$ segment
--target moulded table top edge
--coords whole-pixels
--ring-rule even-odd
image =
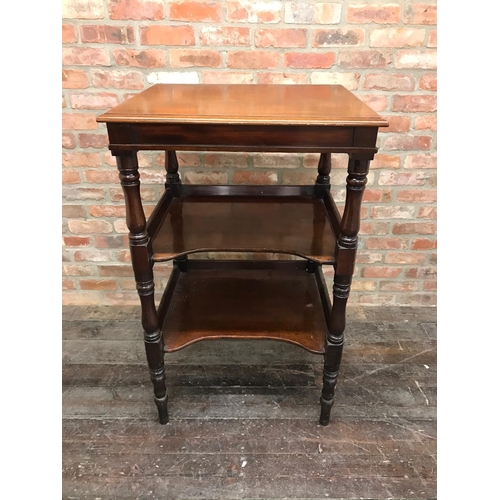
[[[388,122],[341,85],[272,85],[238,84],[156,84],[139,94],[118,105],[109,111],[97,117],[97,122],[114,123],[146,124],[177,123],[194,124],[275,125],[303,125],[386,127]]]

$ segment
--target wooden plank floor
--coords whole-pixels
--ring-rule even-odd
[[[386,307],[349,309],[344,356],[330,426],[324,427],[318,425],[322,369],[322,358],[292,345],[269,341],[205,341],[166,356],[170,424],[159,426],[146,364],[138,308],[88,307],[64,307],[63,318],[63,499],[166,499],[170,500],[303,499],[424,499],[436,498],[436,310],[432,308]]]

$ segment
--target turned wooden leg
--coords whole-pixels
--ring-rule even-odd
[[[331,161],[331,153],[321,153],[318,165],[318,174],[315,185],[315,198],[322,198],[325,191],[330,190],[330,183]]]
[[[170,187],[168,188],[172,189],[175,196],[180,196],[180,186],[181,182],[180,177],[178,171],[179,168],[177,156],[175,151],[165,151],[165,169],[167,173],[166,178],[165,188]]]
[[[335,253],[335,271],[333,291],[333,303],[326,343],[326,349],[324,366],[323,387],[321,398],[321,406],[320,425],[328,425],[330,414],[334,399],[334,392],[337,381],[342,354],[344,339],[346,308],[354,268],[357,244],[357,236],[360,225],[360,213],[362,198],[371,157],[364,157],[360,155],[352,154],[349,159],[348,172],[346,183],[346,201],[341,224],[341,232],[338,236]]]
[[[165,425],[168,421],[167,400],[163,348],[163,340],[159,325],[158,316],[154,301],[154,286],[152,264],[150,257],[149,238],[146,228],[146,220],[140,196],[140,184],[136,152],[121,152],[116,154],[120,180],[124,193],[126,209],[126,223],[130,232],[129,237],[131,257],[137,288],[141,304],[142,320],[146,353],[150,374],[154,389],[154,399],[158,409],[160,423]]]

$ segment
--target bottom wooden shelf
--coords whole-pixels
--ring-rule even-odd
[[[325,352],[325,342],[330,304],[320,265],[312,272],[307,272],[307,261],[212,261],[192,260],[187,262],[187,272],[182,272],[175,266],[160,307],[160,315],[166,352],[173,352],[200,340],[228,338],[249,339],[270,339],[284,341],[298,345],[311,352],[321,354]]]

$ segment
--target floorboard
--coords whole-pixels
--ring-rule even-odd
[[[318,424],[323,359],[296,346],[270,341],[243,341],[227,340],[202,342],[166,356],[166,374],[169,391],[170,424],[159,426],[143,347],[139,308],[73,307],[63,309],[63,467],[62,476],[64,500],[102,499],[235,500],[401,499],[436,499],[436,310],[432,308],[388,307],[351,307],[348,312],[346,342],[331,423],[326,428]]]

